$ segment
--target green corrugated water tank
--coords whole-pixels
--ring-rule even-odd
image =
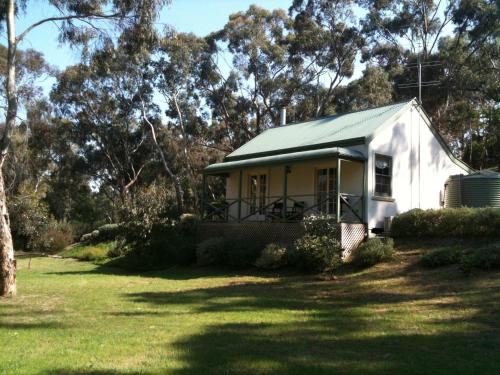
[[[445,185],[445,207],[455,208],[464,206],[467,207],[496,207],[500,208],[500,173],[488,171],[482,171],[467,175],[456,175],[450,176]]]

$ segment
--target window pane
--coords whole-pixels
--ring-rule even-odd
[[[328,213],[333,214],[331,213],[335,213],[336,197],[336,192],[335,194],[337,187],[336,179],[337,181],[336,169],[331,167],[328,171],[329,175],[329,185],[328,194],[329,192],[328,201]]]
[[[375,173],[384,175],[389,176],[391,172],[391,158],[382,156],[376,156],[375,163]]]
[[[375,156],[375,195],[389,197],[392,195],[391,187],[392,181],[392,158],[385,156]]]
[[[335,213],[336,197],[336,181],[337,177],[335,168],[329,168],[327,169],[321,169],[317,170],[316,183],[316,203],[318,211],[322,213]]]
[[[327,169],[319,169],[317,172],[317,207],[320,212],[325,212],[327,207],[327,194],[328,190],[327,181]]]
[[[264,213],[264,209],[266,205],[267,183],[267,175],[256,175],[250,176],[249,185],[249,201],[250,214],[260,213]]]
[[[266,189],[266,175],[260,175],[260,187],[259,206],[259,210],[262,215],[264,212],[265,203]]]
[[[390,186],[391,182],[391,177],[387,176],[379,175],[376,179],[376,183],[378,183],[388,185]]]
[[[257,188],[257,176],[250,176],[250,203],[250,212],[251,214],[255,213],[256,209]]]

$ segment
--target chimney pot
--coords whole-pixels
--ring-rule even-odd
[[[282,107],[280,111],[280,126],[286,125],[287,120],[286,119],[286,107]]]

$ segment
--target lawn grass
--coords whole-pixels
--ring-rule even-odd
[[[81,243],[77,243],[69,246],[58,254],[64,258],[73,258],[86,261],[99,261],[103,260],[107,258],[108,251],[115,246],[115,242],[106,242],[93,245]]]
[[[71,259],[33,258],[30,271],[24,258],[19,260],[18,298],[0,300],[0,374],[174,374],[178,375],[213,374],[500,374],[500,271],[477,272],[466,279],[455,266],[430,270],[423,269],[418,264],[420,250],[407,247],[394,262],[340,275],[334,282],[316,277],[285,274],[237,273],[197,268],[172,268],[166,271],[136,275],[128,275],[112,269]]]

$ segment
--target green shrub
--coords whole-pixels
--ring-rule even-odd
[[[105,241],[111,241],[115,240],[118,236],[122,235],[123,229],[123,228],[122,224],[114,223],[112,224],[106,224],[101,226],[97,229],[99,233],[97,240],[100,242]]]
[[[134,270],[149,270],[162,269],[169,266],[176,265],[188,265],[194,262],[196,258],[196,253],[195,236],[183,233],[178,225],[160,224],[154,224],[149,235],[145,240],[141,240],[128,244],[130,249],[125,256],[135,258],[129,263]]]
[[[189,233],[191,234],[196,232],[199,224],[200,220],[199,216],[194,214],[187,213],[180,216],[180,227],[183,232]]]
[[[9,207],[10,221],[13,239],[16,249],[22,249],[28,251],[34,251],[48,253],[52,253],[60,251],[75,241],[73,227],[66,222],[61,222],[56,220],[50,216],[48,208],[40,194],[27,191],[9,199]],[[21,186],[21,191],[24,191],[25,186]]]
[[[14,244],[17,249],[22,249],[28,251],[46,252],[45,239],[42,237],[50,220],[50,216],[48,208],[39,195],[27,191],[22,185],[20,194],[14,196],[8,200],[8,210],[10,218],[10,223]]]
[[[246,268],[252,266],[260,255],[261,247],[257,244],[251,241],[243,241],[234,239],[236,240],[226,240],[225,244],[226,264],[233,268]]]
[[[119,255],[109,264],[133,271],[141,271],[158,270],[177,265],[187,265],[196,261],[196,237],[197,217],[193,215],[183,215],[180,219],[174,211],[175,206],[175,197],[167,186],[161,182],[140,187],[135,191],[133,196],[124,203],[121,216],[123,223],[118,231],[117,239],[120,247],[111,255]]]
[[[68,223],[58,222],[52,219],[45,227],[43,231],[34,243],[35,248],[42,252],[53,253],[58,252],[62,250],[73,243],[73,234],[72,227]]]
[[[309,215],[304,218],[303,222],[305,233],[306,234],[314,236],[325,236],[329,237],[336,238],[338,234],[338,224],[335,219],[327,215]]]
[[[119,236],[123,235],[125,230],[123,224],[113,223],[115,224],[107,224],[103,225],[89,233],[82,235],[80,239],[80,242],[96,244],[102,242],[112,241],[116,240]]]
[[[287,247],[280,244],[275,243],[271,243],[266,246],[257,260],[256,259],[255,265],[257,268],[268,269],[274,269],[282,267],[286,265]]]
[[[95,246],[91,246],[89,247],[83,251],[82,250],[81,254],[76,258],[83,261],[96,261],[104,259],[107,257],[107,251],[106,251],[101,248]]]
[[[394,218],[391,229],[391,234],[395,237],[456,237],[460,238],[475,237],[500,237],[500,209],[496,208],[445,208],[447,209],[429,210],[425,210],[415,209],[399,215]]]
[[[341,266],[343,250],[339,242],[334,238],[327,236],[317,236],[306,234],[305,236],[295,242],[295,253],[294,260],[296,265],[308,271],[317,272],[332,273]]]
[[[226,265],[235,268],[243,268],[251,266],[256,260],[259,255],[259,248],[251,242],[246,242],[237,240],[227,239],[220,237],[206,239],[197,245],[196,254],[196,258],[197,264],[201,266],[214,265]]]
[[[423,255],[421,259],[422,265],[430,268],[450,265],[455,264],[459,264],[459,268],[466,274],[470,274],[473,269],[491,270],[490,269],[500,268],[500,243],[496,243],[470,244],[456,245],[435,249]]]
[[[108,250],[107,255],[108,258],[117,258],[122,256],[126,254],[129,249],[127,246],[126,242],[122,239],[121,240],[117,240],[115,246],[112,247]]]
[[[494,244],[476,249],[473,251],[468,251],[463,254],[460,259],[460,268],[464,274],[470,274],[474,268],[484,270],[488,270],[500,268],[500,244]]]
[[[215,238],[210,238],[201,242],[197,245],[196,252],[196,263],[200,266],[215,265],[219,265],[224,263],[226,259],[226,253],[227,247],[226,240],[220,236]]]
[[[133,198],[127,199],[122,208],[122,219],[124,223],[124,236],[128,244],[141,245],[142,242],[148,240],[154,231],[158,232],[158,228],[164,228],[175,227],[177,232],[179,229],[178,222],[174,221],[175,215],[171,213],[172,208],[176,206],[174,202],[174,197],[170,189],[160,182],[144,186],[138,187],[134,192]]]
[[[388,238],[383,241],[378,238],[372,238],[361,244],[359,248],[354,252],[353,257],[353,262],[361,266],[372,266],[379,263],[393,259],[395,254],[393,240],[390,238]]]
[[[304,218],[303,222],[305,234],[302,238],[296,241],[288,257],[291,264],[311,272],[316,272],[333,273],[342,263],[343,250],[338,239],[338,223],[332,217],[325,215],[311,215]]]
[[[421,264],[425,267],[432,268],[456,264],[459,262],[462,255],[462,251],[454,247],[449,247],[445,248],[441,248],[433,250],[421,256]]]
[[[62,257],[69,258],[74,258],[85,261],[97,261],[105,259],[108,257],[108,253],[115,247],[116,243],[114,242],[107,242],[94,245],[89,245],[80,243],[70,246],[69,246],[59,253]]]
[[[80,242],[87,243],[96,243],[98,242],[99,232],[98,230],[94,230],[94,231],[85,234],[81,236],[80,241]]]

